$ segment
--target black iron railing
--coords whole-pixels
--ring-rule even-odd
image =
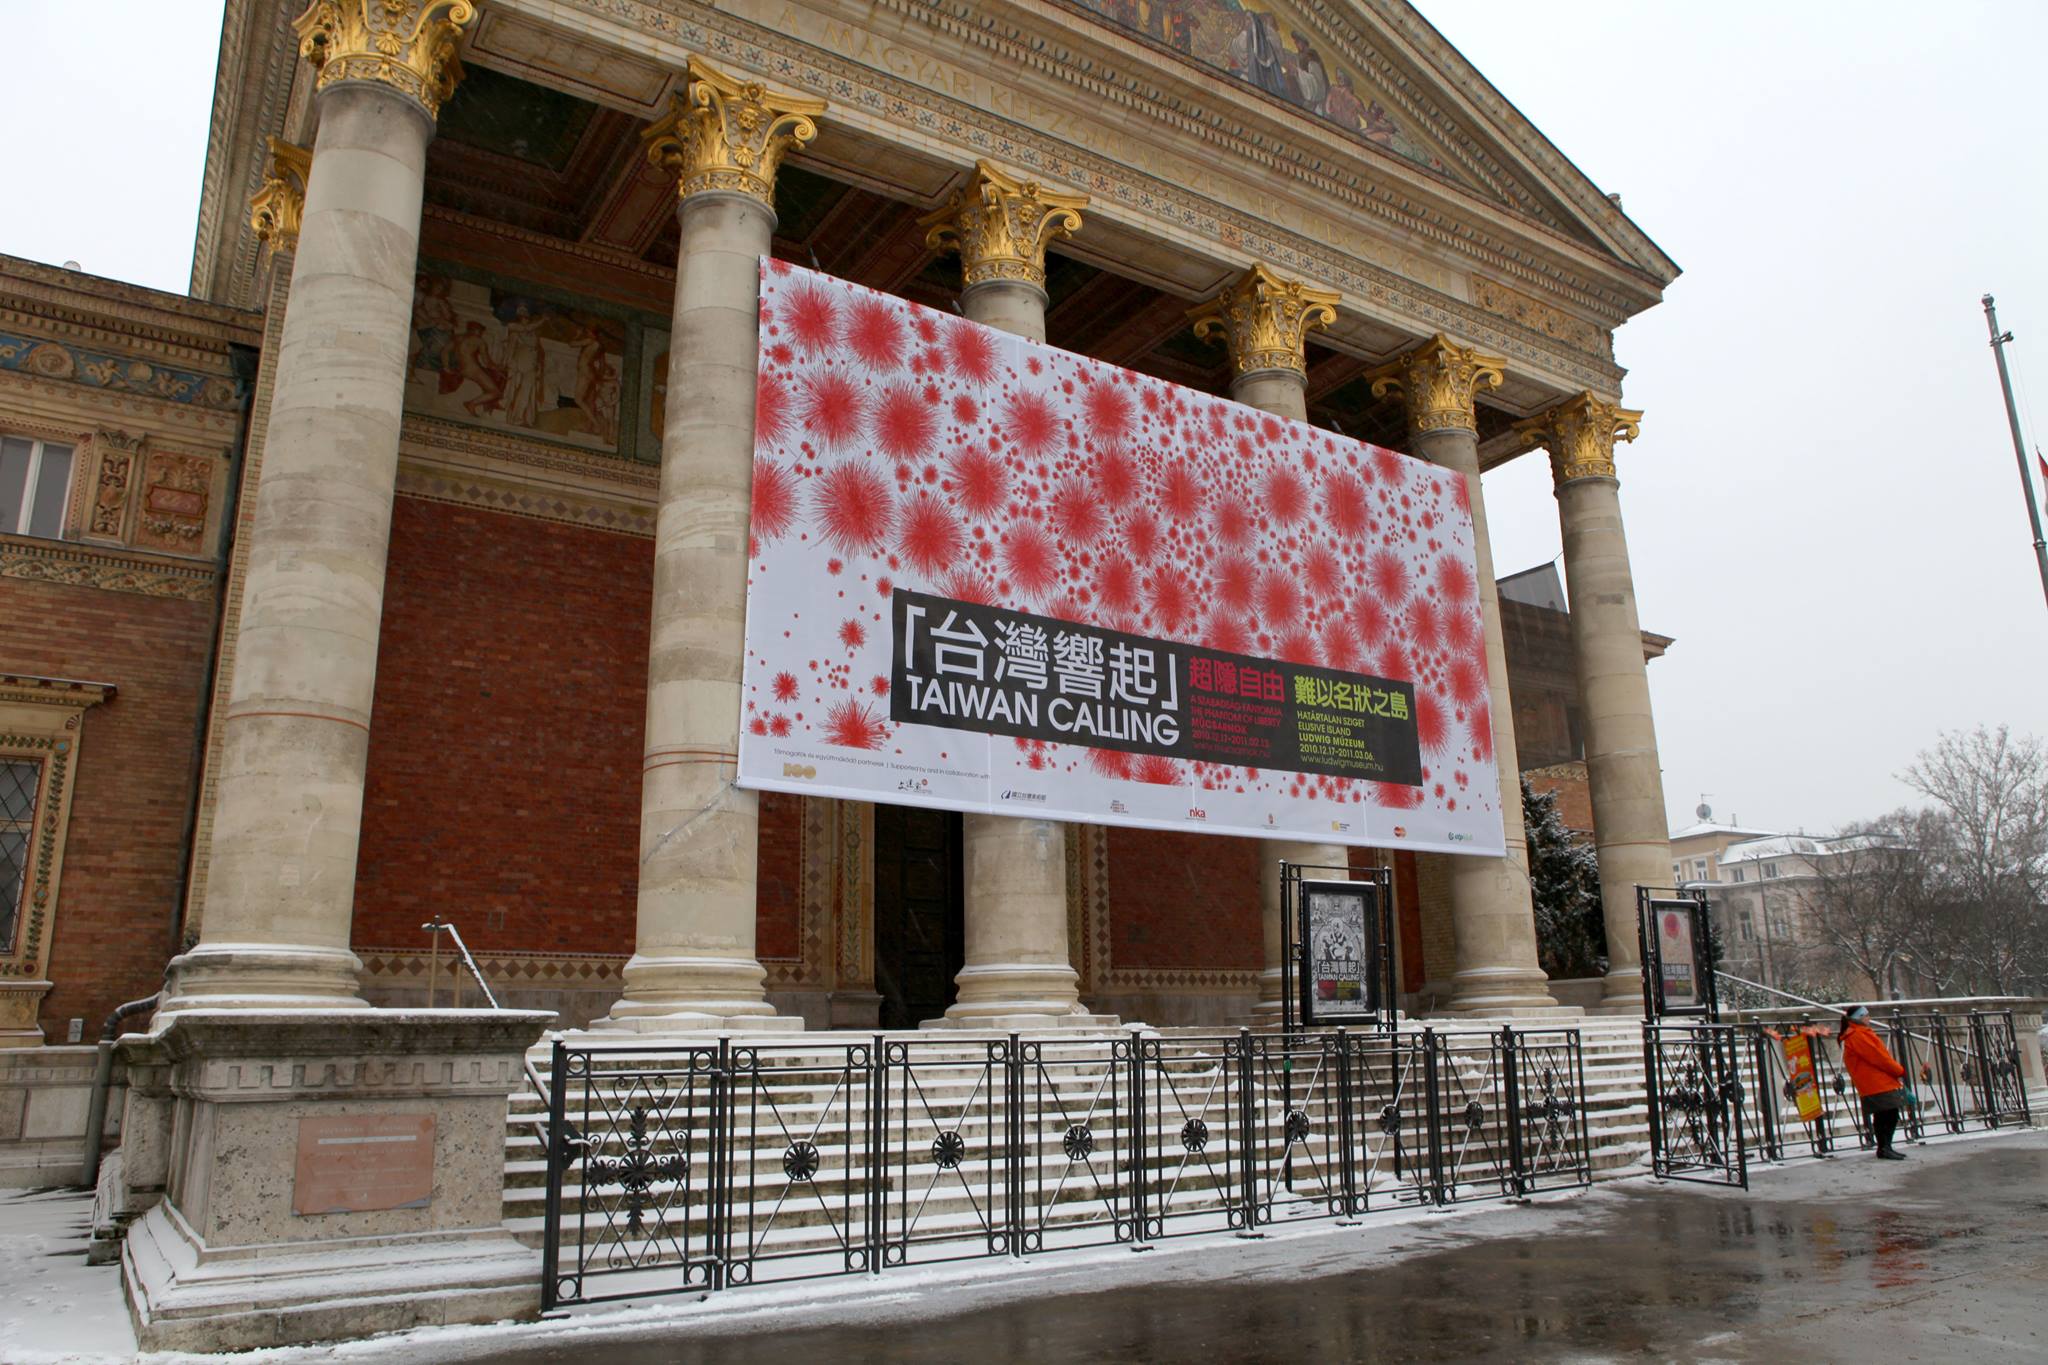
[[[546,1307],[993,1256],[1025,1257],[1092,1245],[1148,1246],[1158,1239],[1212,1231],[1256,1237],[1267,1226],[1308,1218],[1356,1219],[1378,1208],[1519,1196],[1590,1182],[1591,1167],[1582,1052],[1574,1030],[1452,1031],[1019,1038],[880,1037],[848,1045],[708,1043],[696,1047],[555,1047],[550,1078],[543,1293]]]

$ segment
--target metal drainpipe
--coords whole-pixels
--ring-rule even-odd
[[[130,1016],[152,1010],[156,1007],[161,996],[160,991],[148,997],[126,1002],[117,1007],[104,1023],[97,1046],[96,1067],[91,1089],[85,1134],[81,1184],[87,1188],[96,1187],[102,1156],[104,1124],[111,1079],[115,1043],[121,1022]]]

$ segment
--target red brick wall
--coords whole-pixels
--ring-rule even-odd
[[[117,1003],[153,993],[170,954],[184,871],[184,829],[192,794],[192,765],[214,625],[214,604],[17,580],[0,580],[0,671],[113,683],[119,690],[115,700],[85,712],[50,960],[53,989],[45,999],[41,1022],[48,1041],[63,1043],[68,1018],[83,1018],[88,1042]]]
[[[1122,828],[1108,829],[1109,914],[1112,962],[1119,968],[1261,969],[1263,963],[1259,876],[1261,842],[1253,839]]]
[[[652,541],[400,496],[394,508],[352,937],[359,946],[425,948],[419,926],[437,912],[449,915],[474,947],[514,951],[630,952],[633,948]]]
[[[1558,811],[1561,819],[1568,829],[1590,838],[1594,828],[1589,782],[1585,765],[1579,761],[1526,770],[1523,774],[1535,792],[1555,792],[1558,797]]]
[[[760,794],[759,855],[757,897],[757,955],[763,958],[794,959],[800,957],[801,798],[793,794],[765,792]]]

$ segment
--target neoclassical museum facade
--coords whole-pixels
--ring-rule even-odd
[[[1645,655],[1617,494],[1616,444],[1636,437],[1611,336],[1678,274],[1653,241],[1402,0],[925,0],[476,0],[228,0],[189,300],[10,259],[0,262],[0,425],[13,492],[0,488],[0,789],[14,898],[0,942],[0,1033],[30,1047],[91,1040],[114,1005],[157,989],[165,1067],[185,1067],[172,1163],[199,1161],[203,1112],[238,1112],[212,1057],[333,1047],[290,1019],[464,1002],[428,921],[456,924],[506,1003],[623,1030],[1239,1023],[1278,999],[1278,863],[1393,867],[1401,991],[1411,1009],[1492,1015],[1559,1008],[1539,963],[1516,788],[1518,723],[1539,722],[1545,764],[1583,764],[1610,930],[1610,978],[1572,1003],[1623,1008],[1638,999],[1633,888],[1670,873]],[[736,789],[761,257],[793,263],[1097,359],[1420,457],[1464,476],[1470,492],[1508,856],[1490,858],[1096,828]],[[1554,641],[1568,704],[1515,698],[1487,540],[1481,473],[1524,455],[1551,463],[1572,612],[1521,632]],[[384,1010],[394,1032],[350,1048],[454,1057],[524,1046],[437,1033],[428,1016]],[[260,1044],[234,1028],[235,1010],[274,1021]]]

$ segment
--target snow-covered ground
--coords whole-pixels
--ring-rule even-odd
[[[124,1361],[134,1357],[137,1346],[122,1298],[119,1264],[85,1265],[93,1201],[90,1191],[9,1192],[0,1198],[0,1360],[9,1365],[54,1365],[58,1362]]]

